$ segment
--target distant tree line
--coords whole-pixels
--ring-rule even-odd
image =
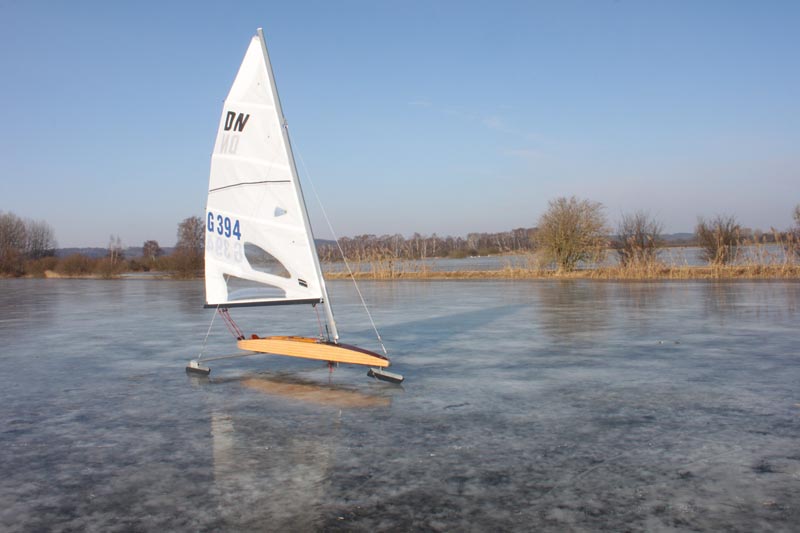
[[[412,234],[409,238],[399,234],[378,236],[370,234],[341,238],[338,242],[320,241],[316,243],[320,259],[325,262],[340,261],[343,253],[351,261],[360,262],[451,258],[508,253],[536,253],[541,264],[569,272],[584,264],[600,260],[609,249],[616,253],[621,266],[636,268],[653,266],[658,263],[657,252],[665,245],[662,223],[644,211],[623,214],[613,230],[607,222],[602,204],[574,197],[562,197],[551,201],[534,228],[521,228],[495,233],[470,233],[465,237]],[[166,255],[156,240],[148,240],[143,243],[140,256],[126,258],[120,237],[111,235],[104,258],[77,253],[61,258],[55,257],[56,243],[53,230],[46,222],[23,219],[12,213],[0,212],[0,276],[44,275],[47,270],[66,276],[97,275],[110,278],[124,272],[161,271],[181,279],[202,275],[206,229],[204,220],[197,216],[188,217],[178,224],[176,246]],[[783,247],[789,257],[800,259],[800,203],[793,210],[794,226],[787,230],[764,233],[743,228],[733,215],[717,215],[709,219],[699,216],[692,243],[702,248],[705,259],[712,265],[724,265],[735,261],[741,246],[764,243],[776,243]]]
[[[143,243],[141,256],[126,257],[120,236],[111,235],[105,253],[101,258],[82,253],[73,253],[64,257],[56,257],[56,242],[52,227],[45,222],[23,219],[12,213],[0,212],[0,276],[13,277],[26,276],[45,276],[48,271],[64,276],[88,276],[113,277],[125,272],[162,271],[179,278],[200,276],[202,272],[204,248],[204,226],[201,217],[190,217],[182,221],[178,226],[177,242],[171,254],[165,254],[156,240],[148,240]]]
[[[519,228],[507,232],[491,233],[470,233],[465,237],[441,237],[434,234],[427,236],[416,233],[407,238],[400,234],[378,236],[371,234],[340,238],[338,242],[321,241],[316,244],[321,261],[333,262],[341,260],[342,251],[349,261],[368,261],[387,258],[403,260],[434,258],[461,258],[469,256],[490,255],[494,254],[531,251],[534,247],[535,228]]]

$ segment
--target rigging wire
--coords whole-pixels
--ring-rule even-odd
[[[218,304],[212,317],[211,321],[200,350],[197,357],[198,360],[201,359],[206,347],[207,341],[215,319],[220,306]]]
[[[238,332],[238,334],[242,339],[244,337],[241,331],[232,319],[228,313],[228,309],[220,306],[222,304],[216,304],[215,311],[213,314],[206,334],[199,353],[196,360],[200,361],[205,351],[208,339],[216,317],[219,314],[225,319],[226,325],[231,333],[236,337],[238,335],[234,331]],[[228,321],[230,321],[235,329],[232,331]],[[226,286],[228,280],[225,278]],[[240,340],[238,336],[236,340]]]
[[[389,355],[367,305],[339,241],[337,234],[334,230],[314,184],[313,180],[300,151],[295,141],[295,152],[299,159],[303,168],[307,180],[310,185],[324,218],[328,228],[332,235],[335,241],[348,273],[353,283],[362,305],[369,319],[370,323],[384,354]]]

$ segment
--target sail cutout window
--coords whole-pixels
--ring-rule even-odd
[[[232,302],[240,300],[275,299],[285,299],[286,295],[284,290],[274,286],[233,276],[227,276],[228,300]]]
[[[248,262],[253,269],[262,272],[286,278],[291,278],[291,275],[284,265],[273,256],[261,248],[251,243],[246,243],[244,247],[245,256]]]

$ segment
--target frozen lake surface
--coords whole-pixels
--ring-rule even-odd
[[[800,284],[791,282],[655,282],[529,281],[365,282],[360,284],[393,358],[393,370],[406,376],[403,387],[370,380],[361,367],[340,367],[330,374],[325,364],[263,355],[215,362],[210,379],[187,377],[183,366],[200,351],[213,312],[202,309],[202,283],[168,281],[0,280],[0,421],[0,531],[532,531],[796,531],[800,522]],[[246,334],[316,334],[318,321],[309,307],[232,310]],[[333,282],[330,287],[344,341],[378,348],[349,282]],[[205,348],[206,356],[235,353],[234,341],[217,319]]]

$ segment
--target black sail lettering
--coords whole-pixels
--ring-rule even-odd
[[[241,112],[237,117],[234,129],[239,132],[243,131],[244,128],[248,120],[250,115],[249,114],[245,115]]]
[[[236,113],[232,111],[228,111],[226,116],[224,128],[225,131],[229,131],[232,127],[234,123],[234,121],[236,117]]]

